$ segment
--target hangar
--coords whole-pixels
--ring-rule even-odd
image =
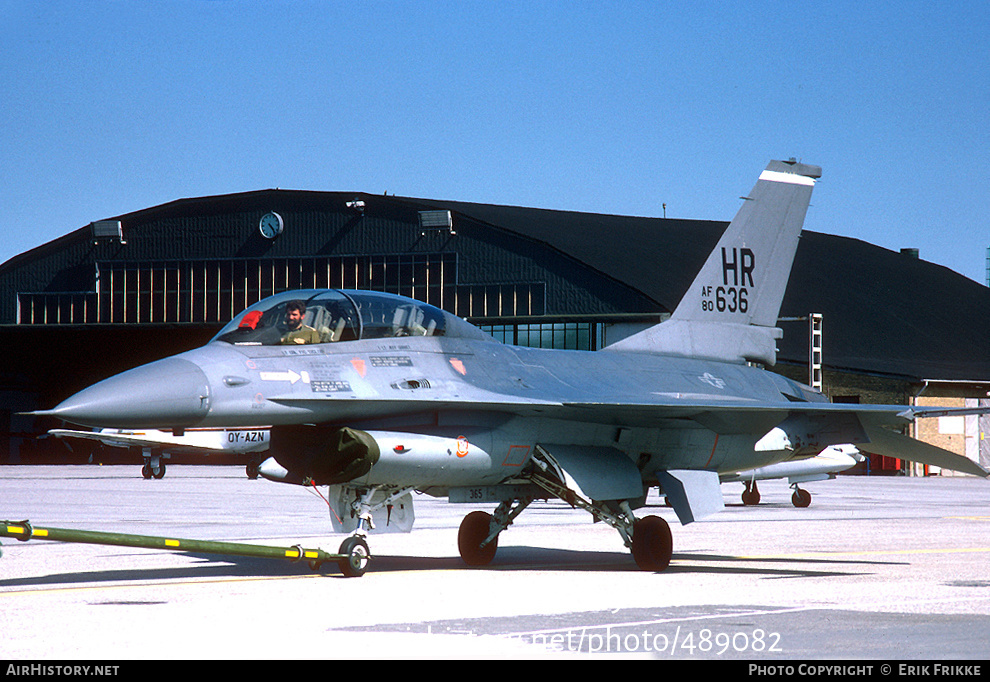
[[[75,461],[90,454],[38,436],[59,425],[17,413],[52,406],[85,386],[136,365],[203,344],[238,311],[263,297],[293,288],[360,288],[416,297],[470,320],[506,343],[544,347],[595,350],[669,316],[726,226],[725,222],[607,215],[359,193],[271,190],[186,199],[95,222],[0,264],[0,330],[4,350],[0,362],[0,462]],[[990,395],[990,289],[907,251],[897,253],[854,239],[804,231],[781,312],[782,338],[775,370],[807,383],[818,382],[834,402],[974,405]],[[985,418],[969,417],[924,425],[916,435],[990,466],[990,442],[984,449]],[[901,471],[902,462],[871,458],[871,471]]]

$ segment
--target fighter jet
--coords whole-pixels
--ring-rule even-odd
[[[350,569],[358,575],[367,568],[367,531],[411,528],[413,491],[478,506],[496,504],[495,512],[472,511],[462,521],[457,540],[461,557],[469,566],[486,565],[495,557],[499,535],[536,499],[560,498],[614,527],[641,569],[658,572],[669,566],[673,544],[668,522],[658,516],[636,517],[650,486],[660,486],[683,525],[723,508],[720,475],[813,457],[832,444],[870,443],[870,450],[986,477],[989,473],[967,459],[894,432],[918,416],[948,413],[901,406],[832,404],[820,392],[766,369],[776,361],[777,318],[812,191],[821,168],[792,161],[772,161],[764,170],[670,319],[597,351],[545,350],[504,345],[460,318],[416,300],[372,291],[312,290],[283,292],[253,305],[234,318],[206,346],[141,366],[84,389],[45,414],[86,426],[136,428],[253,427],[271,424],[270,455],[260,473],[273,481],[329,487],[333,527],[351,533],[340,553],[364,557]]]
[[[762,500],[756,481],[786,478],[793,491],[791,500],[794,507],[805,508],[811,505],[812,496],[810,492],[800,487],[799,484],[808,482],[834,479],[838,473],[849,469],[865,459],[855,446],[846,444],[830,446],[817,455],[808,459],[790,460],[747,471],[720,474],[720,482],[743,482],[744,490],[741,497],[744,505],[757,505]]]
[[[103,428],[92,431],[83,431],[68,429],[51,429],[48,434],[55,437],[94,440],[108,446],[121,448],[140,447],[144,461],[141,475],[146,479],[162,479],[166,472],[166,461],[172,454],[189,453],[197,455],[259,453],[268,450],[269,432],[266,428],[250,429],[192,429],[178,435],[171,430]],[[257,454],[246,465],[246,475],[252,479],[257,479],[259,463]]]

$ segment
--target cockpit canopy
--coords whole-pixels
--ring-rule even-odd
[[[296,290],[271,296],[246,309],[225,326],[213,339],[237,345],[284,345],[345,342],[353,340],[418,336],[441,336],[483,339],[490,338],[471,324],[436,307],[405,297],[373,291],[343,290]],[[300,310],[302,319],[301,327],[291,328],[290,310]]]

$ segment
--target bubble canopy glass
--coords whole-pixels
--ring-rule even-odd
[[[304,343],[333,343],[367,339],[419,336],[440,336],[478,338],[490,338],[469,323],[438,308],[409,298],[380,292],[351,290],[295,290],[271,296],[248,308],[232,319],[212,340],[239,345],[290,345]],[[302,310],[302,332],[293,329],[288,318],[290,309]]]

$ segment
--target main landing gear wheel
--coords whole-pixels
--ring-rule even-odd
[[[157,468],[148,463],[145,464],[142,468],[142,475],[144,479],[161,479],[165,476],[166,468],[164,462],[159,464]]]
[[[344,540],[339,549],[339,554],[347,556],[339,561],[338,565],[343,574],[348,577],[360,577],[366,572],[370,559],[370,552],[367,544],[364,539],[358,536],[350,536]]]
[[[458,533],[458,547],[461,558],[467,564],[471,566],[486,566],[493,560],[497,549],[498,539],[497,535],[492,541],[482,548],[481,544],[490,534],[491,515],[482,511],[475,511],[470,513],[465,517],[460,525]]]
[[[812,497],[810,492],[796,487],[792,497],[792,503],[795,507],[804,508],[810,506]]]
[[[761,497],[755,481],[745,483],[745,489],[742,495],[742,501],[744,505],[750,506],[759,504]]]
[[[669,565],[672,555],[672,536],[668,524],[663,518],[655,516],[647,516],[634,522],[633,529],[631,551],[639,569],[657,572],[665,570]]]

